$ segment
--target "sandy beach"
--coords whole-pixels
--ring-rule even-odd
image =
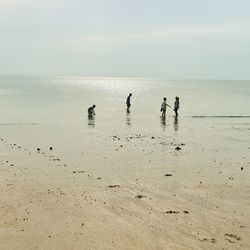
[[[0,250],[250,250],[250,0],[203,0],[146,0],[0,0],[0,243]]]
[[[249,173],[250,161],[249,156],[250,148],[249,141],[246,136],[249,132],[249,119],[228,119],[218,118],[197,119],[180,117],[177,125],[172,117],[167,117],[167,125],[163,133],[131,133],[130,129],[122,131],[114,129],[104,134],[90,124],[89,130],[82,130],[77,127],[71,128],[63,126],[43,126],[31,124],[17,124],[1,125],[2,136],[0,140],[1,166],[0,246],[1,249],[249,249],[250,221],[250,194]]]

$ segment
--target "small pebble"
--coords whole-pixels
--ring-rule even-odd
[[[173,175],[171,174],[165,174],[165,176],[169,177]]]

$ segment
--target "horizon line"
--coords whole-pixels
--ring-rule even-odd
[[[158,80],[177,81],[191,80],[196,81],[200,80],[215,81],[250,81],[250,79],[236,79],[216,78],[169,78],[156,76],[154,77],[145,77],[125,76],[92,76],[72,75],[55,75],[47,74],[49,75],[43,74],[4,74],[0,73],[0,76],[8,76],[31,77],[50,78],[98,78],[103,79],[107,78],[124,79],[151,79]]]

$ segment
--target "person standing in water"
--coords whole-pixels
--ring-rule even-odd
[[[174,109],[176,117],[178,116],[178,109],[180,108],[179,105],[179,98],[180,97],[176,96],[174,105]]]
[[[131,105],[131,101],[130,100],[132,96],[132,93],[130,93],[126,100],[127,110],[128,112],[129,110]]]
[[[88,108],[88,115],[89,117],[93,117],[95,114],[95,110],[94,110],[96,106],[97,105],[93,105],[93,106]]]
[[[170,107],[171,107],[171,106],[167,104],[167,98],[165,97],[164,96],[163,101],[161,106],[161,110],[160,110],[162,113],[162,117],[165,117],[166,113],[166,110],[167,106]]]

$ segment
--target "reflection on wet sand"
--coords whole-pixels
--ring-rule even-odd
[[[178,118],[179,117],[175,116],[174,121],[174,130],[177,131],[178,131],[179,127]]]
[[[166,128],[166,116],[161,116],[160,119],[161,126],[163,129],[164,131]]]
[[[127,125],[131,125],[131,117],[130,112],[128,109],[126,112],[126,123]]]
[[[88,125],[91,127],[95,127],[95,116],[93,115],[88,115]]]

